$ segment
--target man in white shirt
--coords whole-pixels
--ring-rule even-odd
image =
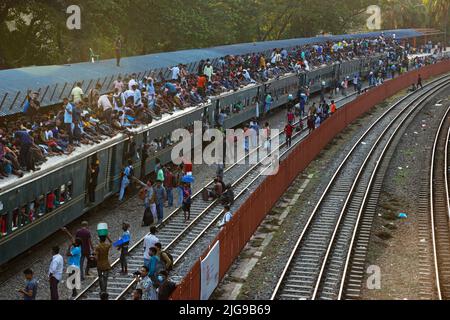
[[[81,82],[78,82],[74,88],[73,88],[71,93],[72,101],[76,104],[77,104],[82,101],[84,93],[82,89],[81,88],[82,85]]]
[[[168,69],[172,72],[172,74],[171,79],[177,81],[179,79],[180,71],[180,70],[179,66],[175,66],[171,68]]]
[[[225,213],[224,217],[219,223],[219,228],[223,227],[224,226],[232,220],[233,215],[231,211],[231,209],[229,205],[226,205],[224,208]]]
[[[112,113],[113,109],[112,102],[112,94],[108,95],[101,95],[98,101],[98,107],[102,109],[103,111],[103,116],[108,123],[109,124],[111,124],[112,118]]]
[[[118,89],[119,93],[122,93],[124,91],[125,87],[121,77],[119,76],[117,80],[114,81],[113,86],[114,84],[114,89]]]
[[[207,60],[207,62],[204,68],[204,74],[208,77],[208,81],[211,82],[212,76],[214,72],[213,67],[210,60]]]
[[[134,85],[138,86],[138,82],[136,80],[136,74],[133,74],[131,79],[128,84],[129,91],[130,90],[132,90],[132,88]]]
[[[150,234],[146,235],[144,239],[144,265],[149,265],[150,261],[150,256],[149,252],[150,248],[155,247],[156,243],[160,243],[159,239],[156,236],[156,232],[157,230],[155,226],[151,226],[153,227],[150,227]]]
[[[50,265],[48,274],[49,278],[50,286],[51,300],[59,300],[58,289],[58,285],[62,278],[63,271],[64,267],[64,261],[63,257],[59,253],[59,247],[55,246],[52,250],[53,256]]]

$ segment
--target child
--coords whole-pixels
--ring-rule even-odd
[[[127,264],[127,260],[128,250],[130,242],[131,237],[130,232],[129,230],[130,226],[129,224],[124,222],[122,225],[122,228],[123,232],[121,238],[114,244],[120,251],[121,274],[123,275],[127,275],[128,273]]]

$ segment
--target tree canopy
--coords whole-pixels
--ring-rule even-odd
[[[320,33],[331,33],[336,34],[357,31],[365,31],[366,7],[372,4],[379,4],[383,9],[383,28],[422,27],[428,26],[443,29],[443,25],[448,23],[449,0],[344,0],[338,2],[334,0],[175,0],[168,1],[152,0],[1,0],[0,5],[0,67],[9,68],[32,65],[57,64],[70,62],[87,61],[90,47],[103,58],[113,58],[115,39],[120,35],[123,40],[123,55],[128,56],[158,52],[236,43],[314,36]],[[69,16],[66,12],[67,7],[74,4],[81,7],[81,30],[69,30],[65,24]]]

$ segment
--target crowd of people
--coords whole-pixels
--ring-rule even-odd
[[[407,44],[404,48],[392,38],[373,38],[303,46],[291,50],[275,49],[269,57],[261,54],[222,57],[214,67],[210,61],[201,61],[198,72],[190,73],[185,65],[170,67],[171,79],[165,79],[162,73],[138,80],[134,74],[129,78],[115,80],[113,93],[101,94],[102,89],[99,84],[85,95],[80,83],[75,86],[69,98],[65,98],[59,111],[55,113],[41,114],[38,93],[30,93],[25,104],[24,117],[13,124],[0,129],[0,179],[11,174],[22,176],[24,171],[36,171],[48,156],[70,154],[79,144],[97,144],[106,137],[111,137],[132,127],[149,123],[162,116],[206,101],[208,97],[230,90],[236,90],[251,83],[262,82],[289,72],[309,71],[314,67],[322,65],[380,53],[386,54],[373,65],[367,79],[370,87],[380,85],[387,79],[396,75],[434,62],[433,57],[417,57],[410,62],[407,55],[415,51]],[[185,163],[181,166],[163,165],[157,159],[154,171],[155,177],[145,183],[134,177],[132,162],[125,166],[122,174],[119,200],[123,201],[127,189],[135,182],[142,187],[140,196],[144,203],[144,215],[141,226],[150,226],[150,233],[144,238],[143,266],[134,275],[137,285],[132,295],[134,300],[168,300],[176,285],[170,279],[170,272],[173,267],[173,257],[164,250],[154,225],[163,223],[165,209],[176,205],[182,209],[186,223],[191,219],[192,181],[184,178],[192,176],[192,165]],[[70,239],[66,265],[79,268],[82,280],[89,275],[90,269],[97,269],[101,299],[108,300],[107,286],[111,266],[109,258],[112,246],[120,251],[120,265],[122,275],[129,275],[127,259],[129,246],[131,242],[130,224],[123,222],[121,238],[114,243],[108,236],[99,236],[98,245],[94,247],[87,222],[82,222],[82,228],[72,235],[64,228]],[[294,131],[303,129],[303,120],[306,116],[309,132],[313,131],[338,110],[334,100],[325,98],[326,84],[322,82],[321,97],[319,104],[313,103],[306,112],[310,94],[308,86],[300,88],[295,99],[291,96],[289,100],[287,123],[284,129],[288,146],[292,143]],[[231,206],[234,200],[233,188],[223,182],[223,167],[219,166],[212,188],[203,190],[204,200],[219,199],[224,203],[224,216],[219,224],[220,228],[232,219]],[[59,247],[54,247],[48,274],[52,300],[59,300],[58,285],[62,280],[65,264]],[[331,87],[332,93],[346,95],[352,86],[355,92],[361,93],[363,80],[358,73],[352,78],[337,79]],[[19,291],[26,301],[36,297],[37,283],[30,269],[25,270],[26,288]],[[98,165],[98,161],[91,164],[90,170],[92,177],[89,182],[89,201],[94,202]],[[264,103],[264,112],[269,112],[274,99],[268,91]],[[170,145],[171,141],[153,141],[142,149]],[[259,129],[258,118],[244,129]],[[219,128],[225,116],[221,109],[217,122]],[[270,127],[267,122],[264,126],[269,138]],[[73,289],[73,297],[79,293]],[[294,126],[298,117],[298,127]]]
[[[83,91],[81,82],[75,85],[69,97],[64,98],[62,105],[55,111],[41,110],[39,92],[29,92],[23,110],[23,116],[13,123],[7,123],[0,127],[0,179],[13,174],[21,177],[24,172],[40,170],[39,166],[50,156],[70,154],[76,146],[95,144],[108,137],[112,137],[121,132],[128,132],[127,129],[150,123],[163,115],[194,106],[207,101],[209,97],[228,91],[236,90],[255,82],[261,83],[284,74],[294,72],[309,71],[318,66],[369,56],[379,53],[388,53],[397,57],[395,63],[386,65],[379,71],[383,74],[374,73],[374,81],[378,81],[389,74],[402,71],[409,66],[405,56],[416,51],[408,44],[403,48],[395,38],[381,36],[376,38],[344,40],[299,46],[291,49],[277,48],[268,56],[262,53],[255,53],[243,55],[229,55],[221,58],[213,65],[211,60],[200,61],[198,69],[193,72],[188,71],[187,66],[182,64],[171,67],[169,71],[170,75],[167,80],[162,72],[138,79],[136,74],[123,78],[118,78],[113,84],[113,92],[105,93],[105,88],[98,84],[87,92]],[[152,145],[159,149],[171,141],[152,141]],[[266,107],[270,109],[272,95],[268,92],[265,102]],[[342,79],[336,79],[335,89],[341,86]],[[421,50],[430,50],[430,43]]]

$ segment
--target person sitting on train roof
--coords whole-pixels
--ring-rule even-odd
[[[373,73],[377,75],[376,84],[381,84],[394,65],[396,71],[408,70],[408,55],[416,50],[408,43],[403,48],[395,38],[383,36],[335,41],[299,46],[290,49],[274,48],[270,56],[257,52],[240,55],[228,55],[220,58],[217,64],[212,64],[210,60],[202,61],[194,72],[188,72],[187,66],[180,64],[172,69],[172,81],[166,81],[163,73],[151,72],[149,77],[141,79],[135,74],[124,78],[120,77],[114,82],[115,94],[101,95],[102,85],[98,83],[83,96],[78,88],[72,100],[78,103],[71,103],[66,97],[64,106],[56,116],[52,111],[44,114],[39,106],[38,92],[28,94],[23,114],[29,123],[25,126],[21,121],[16,128],[9,128],[2,137],[11,152],[5,153],[12,159],[18,158],[19,168],[13,160],[13,171],[21,175],[20,166],[32,169],[38,160],[44,161],[43,151],[46,155],[69,154],[75,149],[71,144],[74,132],[82,144],[98,143],[106,137],[112,137],[129,128],[159,120],[165,113],[170,115],[179,110],[195,106],[206,101],[213,95],[217,95],[229,90],[237,90],[251,83],[261,83],[290,72],[310,71],[324,64],[346,61],[381,53],[388,55],[381,58],[378,66],[374,66]],[[416,57],[412,62],[414,69],[436,62],[433,56]],[[12,143],[15,139],[20,150],[16,151]],[[36,110],[30,110],[34,105]]]

